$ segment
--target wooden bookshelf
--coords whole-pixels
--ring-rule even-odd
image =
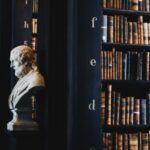
[[[123,9],[125,10],[121,9],[117,9],[109,8],[104,8],[102,9],[103,13],[104,14],[119,15],[127,15],[128,17],[128,15],[132,16],[130,15],[135,16],[145,16],[150,17],[150,13],[145,11],[141,11],[127,10]]]
[[[148,45],[144,44],[140,45],[142,44],[130,44],[116,43],[111,43],[105,42],[107,43],[102,43],[102,47],[107,49],[110,48],[115,48],[113,47],[120,49],[124,48],[123,49],[122,51],[124,51],[124,49],[133,49],[134,52],[136,48],[136,51],[141,51],[141,49],[148,51],[150,51],[150,45],[146,44]]]
[[[149,134],[150,128],[150,118],[148,117],[150,114],[150,95],[149,97],[150,89],[150,54],[149,56],[150,46],[149,40],[150,34],[150,26],[149,22],[150,16],[150,8],[147,7],[148,1],[144,0],[140,3],[139,1],[130,2],[130,6],[124,4],[128,2],[119,0],[109,1],[103,0],[102,3],[103,7],[100,12],[102,16],[101,31],[102,31],[101,40],[100,61],[101,69],[100,67],[101,77],[100,75],[101,83],[101,118],[103,143],[104,149],[118,149],[113,145],[117,145],[118,147],[125,148],[121,145],[126,142],[123,138],[124,134],[128,134],[128,137],[136,134],[141,137],[139,141],[137,139],[136,148],[143,146],[142,142],[143,138],[142,137],[144,133]],[[129,142],[131,138],[127,138],[129,147],[133,144]],[[118,135],[120,141],[115,141]],[[140,4],[146,2],[142,5]]]
[[[134,133],[138,131],[143,131],[141,132],[149,131],[150,129],[150,125],[103,125],[102,128],[105,132],[113,132],[111,131],[115,132],[130,133]]]
[[[146,85],[150,87],[150,81],[148,80],[134,80],[136,81],[132,80],[102,80],[102,84],[109,84],[107,83],[113,84],[117,84],[115,85],[119,84],[126,85],[130,85],[137,86],[135,85],[139,86],[137,85],[142,86],[146,86]]]

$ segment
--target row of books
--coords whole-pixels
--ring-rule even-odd
[[[32,11],[34,13],[38,13],[38,0],[33,0]]]
[[[37,28],[38,23],[38,19],[36,18],[32,18],[32,33],[36,34],[37,32],[38,26]]]
[[[101,79],[104,80],[150,80],[150,52],[148,51],[144,51],[144,50],[139,52],[137,51],[129,51],[129,50],[122,52],[123,51],[118,51],[114,48],[110,49],[112,50],[102,50],[101,53]]]
[[[149,150],[150,148],[150,133],[148,130],[147,132],[143,132],[129,133],[113,133],[107,132],[102,134],[103,138],[103,148],[101,149],[106,150]]]
[[[143,21],[143,16],[139,16],[135,19],[137,20],[130,20],[130,18],[125,16],[119,15],[109,16],[111,15],[103,15],[102,28],[102,40],[103,42],[118,43],[138,44],[150,44],[150,22],[146,21]]]
[[[104,124],[109,125],[145,125],[150,124],[150,94],[148,94],[147,98],[136,98],[132,96],[122,97],[120,92],[116,92],[115,90],[112,90],[112,86],[113,85],[109,84],[106,91],[102,91],[101,94],[101,122],[104,126]]]
[[[31,46],[33,50],[37,50],[37,37],[32,37]]]
[[[102,0],[102,7],[105,8],[110,8],[121,9],[132,10],[145,11],[149,12],[150,10],[150,0]]]

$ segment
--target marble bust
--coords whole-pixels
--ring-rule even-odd
[[[36,52],[29,47],[30,46],[25,45],[21,45],[12,49],[10,53],[10,63],[11,61],[10,67],[14,69],[15,73],[15,76],[19,79],[11,92],[11,93],[8,100],[9,108],[11,111],[13,116],[11,121],[7,123],[7,130],[11,131],[26,130],[38,130],[38,124],[36,120],[35,113],[36,115],[36,102],[38,93],[40,93],[45,87],[44,79],[40,72],[39,72],[38,68],[36,64],[35,53]]]

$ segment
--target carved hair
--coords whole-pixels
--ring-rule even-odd
[[[35,56],[35,51],[30,48],[29,46],[25,45],[22,45],[18,46],[14,48],[11,50],[11,54],[9,55],[11,55],[11,59],[17,59],[21,65],[22,64],[27,63],[27,65],[32,67],[33,69],[37,69],[36,61]]]

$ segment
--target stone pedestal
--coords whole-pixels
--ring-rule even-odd
[[[34,131],[38,130],[39,126],[38,128],[38,123],[35,121],[33,115],[34,117],[35,112],[34,110],[27,107],[22,107],[20,108],[11,110],[11,111],[13,115],[13,119],[7,124],[7,129],[10,131]]]
[[[40,133],[39,131],[7,131],[7,133],[9,141],[9,150],[44,150],[44,139]]]

